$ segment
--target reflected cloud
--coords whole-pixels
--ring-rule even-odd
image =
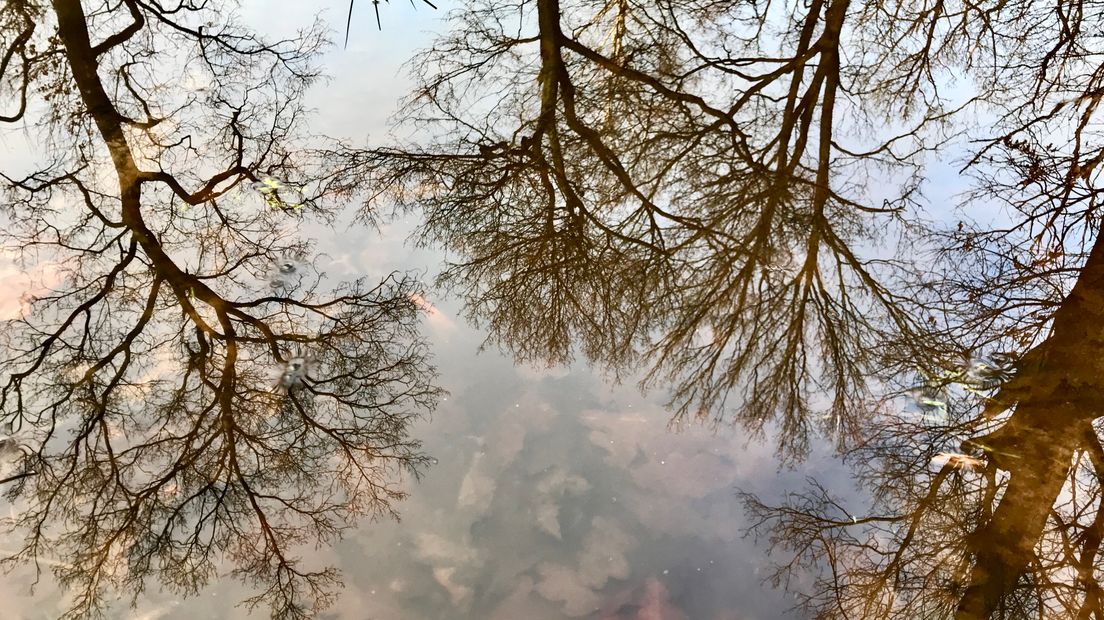
[[[419,308],[423,311],[427,322],[433,330],[440,332],[447,332],[455,329],[456,325],[454,320],[443,313],[423,297],[415,292],[410,295],[411,301]]]
[[[0,321],[19,319],[32,309],[32,299],[48,293],[65,280],[65,269],[60,263],[37,263],[28,270],[22,269],[8,257],[0,255],[0,289],[3,293],[0,297]]]
[[[755,595],[742,618],[774,618],[789,605],[772,594],[762,594],[753,570],[765,560],[738,534],[742,523],[733,484],[759,472],[758,455],[770,448],[752,445],[746,453],[725,434],[701,429],[669,433],[661,406],[644,400],[631,389],[619,388],[609,394],[585,372],[569,372],[540,378],[515,368],[489,352],[473,360],[466,353],[479,342],[479,334],[461,329],[460,336],[442,349],[444,374],[464,383],[448,385],[452,394],[432,423],[416,429],[440,464],[429,471],[403,507],[403,523],[364,530],[350,537],[358,552],[342,554],[342,564],[357,592],[374,592],[367,609],[400,617],[439,618],[641,618],[733,618],[732,608]],[[688,486],[676,483],[680,474],[695,479]]]

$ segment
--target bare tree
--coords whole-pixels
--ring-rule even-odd
[[[966,407],[960,399],[940,422],[888,416],[874,423],[868,441],[848,453],[858,483],[867,489],[871,502],[841,498],[813,479],[805,490],[788,493],[781,503],[771,504],[752,494],[743,494],[753,533],[762,536],[786,558],[769,578],[776,584],[789,584],[792,577],[815,574],[813,586],[796,590],[803,608],[817,618],[1097,618],[1103,615],[1099,576],[1104,564],[1099,554],[1104,525],[1101,490],[1100,431],[1052,438],[1043,444],[1026,442],[1014,448],[987,444],[970,455],[956,452],[961,437],[980,434],[993,423],[980,416],[976,403]],[[1062,493],[1053,493],[1048,477],[1031,476],[1031,466],[1006,466],[1005,462],[1039,458],[1045,444],[1056,459],[1077,451],[1067,475],[1061,478]]]
[[[921,154],[946,140],[945,119],[954,111],[935,86],[890,52],[891,41],[862,39],[884,17],[876,8],[821,1],[795,7],[683,0],[654,3],[541,1],[521,3],[477,2],[457,14],[454,30],[414,62],[420,83],[402,117],[412,119],[416,138],[395,148],[348,153],[349,162],[378,192],[425,209],[424,240],[452,249],[459,258],[442,278],[465,297],[472,316],[486,322],[494,340],[526,358],[563,362],[578,344],[587,357],[616,369],[644,360],[651,368],[647,384],[671,381],[676,414],[720,420],[730,411],[753,430],[780,419],[790,454],[804,451],[811,409],[827,409],[827,425],[853,434],[866,393],[864,380],[881,367],[877,344],[902,333],[910,343],[927,329],[928,318],[906,310],[907,300],[892,285],[910,269],[876,246],[909,242]],[[901,190],[872,205],[861,197],[887,177]],[[869,122],[881,114],[894,118],[900,132],[870,132]],[[862,46],[863,63],[842,64],[843,44]],[[897,51],[927,39],[912,31],[902,33]],[[925,71],[936,73],[939,56],[923,59]],[[903,101],[889,97],[889,90],[911,92]]]
[[[413,63],[420,84],[403,113],[413,137],[391,148],[343,152],[354,179],[425,212],[424,241],[442,246],[458,257],[441,278],[466,300],[472,318],[489,326],[491,340],[526,358],[563,362],[576,350],[616,371],[645,365],[648,385],[671,384],[675,415],[719,421],[729,415],[755,432],[777,421],[785,455],[802,455],[814,420],[846,447],[865,447],[894,406],[886,389],[917,373],[942,388],[974,359],[996,352],[1012,362],[1005,378],[973,389],[981,400],[950,453],[978,461],[989,477],[974,481],[938,552],[965,544],[967,569],[938,609],[966,618],[991,617],[1017,596],[1024,579],[1060,574],[1031,572],[1049,533],[1064,531],[1055,513],[1077,464],[1100,447],[1091,425],[1101,414],[1099,393],[1102,292],[1099,187],[1104,150],[1099,130],[1104,61],[1096,34],[1104,27],[1104,8],[1097,2],[754,2],[591,0],[477,1],[454,14],[453,29]],[[972,137],[964,169],[979,181],[959,227],[946,231],[927,225],[918,207],[925,157],[943,154]],[[912,477],[888,482],[913,489],[892,530],[906,539],[913,520],[940,509],[955,465],[939,476],[912,467]],[[968,208],[1009,205],[1007,221],[971,223]],[[1094,581],[1094,553],[1086,549],[1079,576],[1068,583]],[[892,560],[880,584],[897,584],[902,561]],[[892,607],[874,603],[863,612],[872,618]],[[808,506],[822,513],[830,505],[818,494]],[[965,96],[948,87],[955,79],[967,82]],[[1032,613],[1058,608],[1035,600]]]
[[[1092,124],[1100,94],[1100,70],[1079,60],[1064,67],[1061,82],[1042,64],[1034,78],[1033,99],[1011,109],[971,162],[982,195],[999,199],[1009,207],[1009,222],[995,226],[964,222],[955,229],[937,234],[947,266],[940,276],[916,288],[927,302],[945,310],[948,321],[943,337],[966,343],[966,348],[1012,351],[1014,361],[1000,380],[969,389],[970,402],[936,435],[917,432],[914,421],[895,417],[871,420],[871,437],[847,454],[876,498],[871,515],[846,522],[841,503],[818,485],[779,506],[768,506],[754,496],[745,496],[750,512],[760,518],[755,529],[795,555],[777,576],[812,562],[831,567],[805,602],[822,617],[912,617],[931,614],[971,620],[987,618],[1102,618],[1100,546],[1104,529],[1101,489],[1104,460],[1100,422],[1103,409],[1100,357],[1104,245],[1098,214],[1101,137]],[[942,446],[942,468],[934,475],[928,465]],[[1067,40],[1046,53],[1060,57]]]
[[[68,617],[102,615],[107,590],[117,589],[137,599],[151,579],[188,596],[226,570],[259,590],[246,604],[267,606],[277,618],[311,617],[331,601],[340,577],[333,568],[305,564],[298,551],[304,546],[331,543],[360,518],[394,515],[393,503],[405,496],[400,482],[426,461],[407,425],[434,404],[439,393],[417,328],[416,281],[397,273],[381,281],[333,283],[315,268],[311,245],[297,234],[301,219],[330,217],[337,195],[305,180],[332,174],[306,152],[301,95],[318,76],[311,59],[324,41],[317,23],[291,40],[268,42],[237,25],[223,6],[138,0],[107,2],[12,0],[0,7],[0,121],[22,124],[41,148],[29,174],[4,172],[4,248],[46,282],[2,328],[0,418],[12,428],[3,450],[20,468],[5,480],[5,495],[20,512],[10,527],[23,543],[2,561],[8,565],[62,557],[52,571],[74,594]]]

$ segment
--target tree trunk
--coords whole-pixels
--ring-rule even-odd
[[[1000,408],[1015,407],[1008,422],[989,436],[968,442],[985,447],[998,466],[1011,474],[1009,483],[990,520],[977,530],[971,540],[975,561],[966,590],[956,612],[956,620],[983,620],[991,618],[1034,558],[1035,548],[1045,532],[1049,514],[1066,481],[1074,453],[1086,446],[1085,441],[1096,441],[1090,422],[1104,413],[1104,263],[1104,235],[1099,235],[1074,287],[1056,313],[1049,338],[1026,354],[1017,366],[1017,374],[995,399]]]

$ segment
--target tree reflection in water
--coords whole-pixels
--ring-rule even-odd
[[[1040,191],[1022,194],[1014,205],[1026,222],[1046,215],[1054,227],[1026,236],[1016,232],[958,232],[950,237],[964,242],[947,247],[949,256],[969,258],[981,245],[982,258],[959,265],[935,290],[959,305],[962,321],[947,331],[988,345],[1013,342],[1028,343],[1024,353],[990,385],[960,391],[945,404],[945,417],[933,425],[891,413],[873,418],[862,441],[843,453],[854,465],[856,479],[869,490],[874,502],[856,517],[819,484],[775,507],[745,494],[746,507],[757,520],[754,529],[794,555],[774,576],[782,580],[794,567],[815,564],[825,571],[805,602],[824,617],[1093,618],[1104,616],[1100,582],[1102,540],[1104,536],[1104,456],[1100,421],[1104,370],[1098,353],[1104,342],[1104,245],[1089,214],[1096,205],[1092,194],[1060,172],[1032,179]],[[1072,243],[1073,238],[1094,238],[1087,256],[1053,251],[1033,264],[1006,269],[1043,243]],[[990,339],[978,338],[978,324],[987,320],[1002,326]],[[1071,165],[1054,152],[1048,164],[1053,172]],[[1017,187],[990,186],[1011,194]],[[1056,200],[1064,191],[1075,198]]]
[[[300,548],[332,542],[360,518],[394,514],[392,504],[405,495],[398,482],[426,462],[407,424],[435,403],[438,393],[417,328],[416,281],[396,273],[375,284],[362,279],[335,285],[311,267],[310,244],[296,234],[301,217],[326,217],[333,195],[326,187],[299,188],[273,179],[326,177],[318,162],[302,156],[301,96],[316,74],[309,61],[322,40],[317,26],[294,40],[266,44],[204,3],[173,6],[129,0],[119,3],[15,0],[0,6],[0,62],[5,122],[31,121],[31,136],[45,147],[28,175],[4,175],[4,246],[10,257],[33,267],[42,284],[3,324],[1,417],[14,431],[1,445],[10,465],[3,490],[15,517],[5,525],[22,542],[4,552],[4,564],[48,565],[73,595],[69,616],[95,616],[118,590],[137,598],[151,582],[192,595],[226,569],[258,590],[248,605],[269,607],[276,618],[311,616],[331,600],[339,578],[335,570],[301,561]],[[273,271],[280,274],[280,287],[268,286]],[[267,182],[262,196],[249,184]]]
[[[10,561],[62,556],[54,571],[78,593],[74,614],[95,611],[107,586],[140,593],[150,575],[183,592],[196,592],[225,556],[279,616],[309,615],[328,600],[336,575],[300,566],[294,545],[332,540],[355,515],[386,513],[401,494],[390,482],[422,460],[405,424],[436,399],[415,325],[414,283],[404,277],[335,287],[297,261],[310,250],[286,225],[304,216],[325,216],[327,200],[363,189],[424,210],[423,238],[458,256],[442,277],[497,342],[525,360],[567,361],[576,350],[617,373],[647,367],[646,385],[670,385],[678,419],[734,420],[755,433],[777,426],[783,458],[802,458],[817,430],[835,440],[874,500],[861,510],[846,507],[817,483],[779,507],[745,496],[758,530],[796,554],[790,568],[812,563],[825,572],[805,603],[822,617],[1100,617],[1101,461],[1098,419],[1104,314],[1104,245],[1099,240],[1101,70],[1090,33],[1102,31],[1104,10],[1092,3],[897,3],[812,0],[808,3],[594,0],[475,1],[454,15],[454,28],[415,62],[419,86],[404,114],[423,132],[408,143],[376,150],[302,149],[300,96],[313,79],[318,32],[268,45],[200,5],[14,0],[0,8],[2,122],[18,122],[32,109],[49,156],[35,173],[6,180],[6,247],[43,268],[44,290],[4,326],[3,454],[22,468],[5,479],[25,542]],[[981,198],[1006,206],[1007,222],[932,229],[918,209],[924,161],[965,137],[978,137],[967,163]],[[894,401],[896,384],[926,411],[910,417]],[[970,134],[970,113],[996,118],[981,136]],[[1000,370],[964,379],[984,353]],[[260,194],[252,211],[231,198],[246,187]],[[966,96],[947,90],[950,79],[969,78]]]
[[[807,604],[823,617],[1099,617],[1101,447],[1095,421],[1100,415],[1104,297],[1104,241],[1099,241],[1101,53],[1083,33],[1100,31],[1104,9],[1083,3],[899,3],[831,1],[718,3],[710,0],[478,2],[454,15],[453,29],[414,62],[418,86],[403,113],[421,133],[393,148],[339,153],[375,192],[424,211],[423,239],[455,253],[441,281],[465,298],[470,315],[490,330],[490,340],[523,358],[564,362],[576,352],[619,373],[642,365],[650,371],[644,385],[670,384],[677,419],[733,420],[755,433],[777,424],[783,457],[802,457],[815,427],[836,440],[875,500],[868,515],[851,515],[818,485],[777,508],[746,498],[761,531],[826,572]],[[919,206],[926,157],[966,153],[980,221],[945,230],[929,226]],[[920,372],[926,420],[902,415],[892,387]],[[998,370],[950,390],[968,362],[987,353]],[[995,225],[982,210],[996,201],[1006,209]],[[969,85],[955,93],[947,84],[965,75]],[[943,402],[942,391],[957,392],[961,403]],[[976,131],[977,114],[993,121]]]

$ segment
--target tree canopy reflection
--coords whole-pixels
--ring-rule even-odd
[[[275,618],[312,616],[332,599],[339,577],[335,570],[302,562],[300,548],[333,541],[359,518],[389,515],[403,494],[399,481],[425,462],[407,425],[435,403],[438,393],[417,328],[416,281],[399,273],[381,280],[333,283],[315,268],[311,245],[296,232],[303,217],[328,217],[336,194],[330,187],[293,181],[328,176],[321,161],[305,156],[301,95],[317,74],[311,59],[323,41],[317,25],[291,41],[265,42],[207,3],[97,2],[14,0],[0,6],[0,121],[21,125],[42,148],[26,174],[4,173],[3,240],[7,257],[28,267],[37,283],[2,325],[0,420],[9,430],[0,445],[8,467],[3,489],[14,510],[5,525],[22,543],[3,552],[3,563],[50,564],[60,583],[74,593],[68,615],[87,618],[101,613],[113,589],[137,598],[152,580],[182,594],[193,594],[227,568],[258,591],[247,605],[268,607]]]
[[[423,237],[458,256],[442,277],[498,342],[523,359],[565,362],[575,350],[617,372],[646,367],[646,385],[669,384],[678,417],[736,421],[757,432],[777,423],[783,456],[802,457],[816,426],[835,439],[875,501],[858,512],[817,484],[778,507],[747,495],[760,532],[826,571],[806,601],[820,616],[1095,617],[1100,612],[1101,448],[1099,432],[1104,246],[1099,240],[1101,64],[1092,33],[1102,31],[1104,10],[1088,2],[717,2],[713,0],[477,0],[454,14],[454,28],[416,61],[419,85],[404,113],[416,131],[410,142],[376,150],[316,149],[301,128],[301,95],[317,76],[311,60],[323,41],[316,27],[289,41],[266,43],[200,3],[9,0],[0,10],[0,122],[24,123],[45,148],[34,171],[5,177],[4,247],[37,271],[42,287],[4,326],[0,454],[17,466],[3,478],[24,543],[6,561],[64,559],[54,570],[77,594],[72,615],[94,615],[109,586],[140,594],[150,577],[192,594],[228,559],[279,617],[310,615],[329,600],[336,574],[300,565],[295,545],[332,540],[356,516],[389,513],[397,475],[422,461],[406,424],[437,397],[415,323],[414,283],[403,276],[333,285],[312,267],[311,249],[292,226],[301,217],[327,217],[329,200],[363,189],[423,209]],[[925,159],[972,137],[967,163],[983,205],[1000,203],[1006,220],[938,229],[919,210]],[[921,416],[901,411],[894,399],[911,390]],[[998,371],[962,379],[977,360]]]
[[[489,329],[490,339],[525,359],[563,362],[577,352],[617,372],[644,366],[648,385],[670,385],[676,417],[735,421],[756,432],[776,423],[784,456],[802,456],[815,426],[834,438],[876,500],[871,515],[852,517],[820,486],[776,508],[750,497],[747,503],[776,541],[828,571],[808,604],[823,617],[1099,617],[1101,366],[1104,242],[1099,241],[1101,52],[1094,38],[1104,19],[1096,3],[853,2],[837,0],[804,3],[598,0],[478,1],[453,14],[452,29],[413,63],[418,85],[402,113],[414,136],[393,148],[338,153],[382,199],[396,199],[425,213],[423,238],[457,257],[441,278],[465,299],[471,316]],[[957,227],[931,226],[920,206],[927,159],[957,150],[974,182]],[[936,412],[934,423],[903,414],[896,398],[910,391]],[[997,369],[982,381],[958,382],[965,368],[981,358]],[[956,405],[937,394],[958,390]]]

